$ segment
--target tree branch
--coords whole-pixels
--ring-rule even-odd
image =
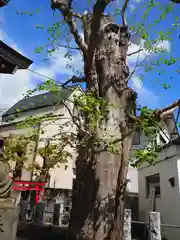
[[[169,0],[171,1],[178,4],[179,2],[180,4],[180,0]]]
[[[72,47],[65,44],[59,44],[58,47],[63,47],[69,49],[76,50],[80,50],[80,48],[76,47]]]
[[[105,9],[108,4],[109,4],[111,0],[97,0],[95,4],[94,4],[92,16],[91,25],[91,32],[89,41],[88,52],[88,59],[87,68],[86,70],[88,75],[88,71],[90,71],[91,70],[94,53],[95,49],[97,45],[97,37],[99,32],[101,20]]]
[[[58,44],[58,46],[56,47],[53,46],[53,49],[55,52],[56,48],[63,48],[75,50],[79,50],[81,49],[77,47],[73,47],[66,44]],[[47,46],[51,47],[52,45],[53,44],[49,44],[45,46],[49,47]]]
[[[77,18],[81,20],[82,20],[83,16],[83,14],[72,12],[72,16]]]
[[[121,15],[122,21],[122,25],[125,26],[127,25],[127,23],[125,15],[126,10],[128,6],[129,0],[125,0],[123,7],[122,5]]]
[[[155,114],[157,114],[157,116],[162,117],[166,116],[167,115],[172,114],[180,105],[180,99],[178,99],[178,100],[166,107],[158,110],[155,110]]]
[[[77,76],[72,76],[72,78],[71,78],[61,85],[63,87],[67,86],[69,83],[74,83],[72,84],[76,83],[80,83],[85,82],[85,78],[84,77],[80,78],[76,77]]]
[[[140,49],[134,52],[127,54],[127,56],[131,56],[140,52],[144,50],[143,48]]]
[[[59,9],[64,18],[65,21],[68,25],[69,29],[71,33],[74,37],[76,43],[79,47],[83,53],[84,54],[86,54],[87,47],[80,35],[73,20],[73,16],[80,17],[79,13],[78,15],[72,12],[71,7],[72,0],[67,1],[65,0],[51,0],[51,8],[54,9]]]

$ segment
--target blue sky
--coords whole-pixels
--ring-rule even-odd
[[[0,9],[0,33],[1,39],[34,61],[34,62],[30,69],[34,70],[50,78],[54,78],[62,82],[73,74],[72,70],[66,68],[67,60],[64,59],[65,50],[61,48],[58,52],[54,53],[52,57],[47,61],[44,60],[45,56],[44,54],[38,54],[34,51],[36,47],[45,45],[48,41],[47,27],[60,20],[60,14],[57,10],[54,14],[50,7],[50,0],[36,0],[32,1],[26,0],[11,0],[9,4],[5,7]],[[180,98],[180,93],[179,89],[180,85],[179,80],[180,75],[176,73],[176,69],[180,68],[179,60],[176,64],[170,67],[165,66],[159,70],[160,74],[159,76],[156,71],[146,74],[143,83],[139,78],[139,74],[144,71],[140,68],[130,84],[139,94],[139,103],[154,108],[165,106],[177,99]],[[20,99],[27,89],[32,88],[37,83],[45,79],[28,71],[18,71],[14,76],[0,75],[0,104],[1,108],[5,108],[13,104]],[[148,29],[150,35],[155,36],[161,30],[171,29],[176,16],[180,14],[180,6],[176,6],[172,13],[160,24]],[[128,15],[128,20],[130,25],[139,23],[139,17],[142,13],[143,0],[131,0]],[[179,38],[180,32],[178,29],[172,33],[172,41],[166,41],[162,44],[168,51],[168,56],[180,57]],[[81,70],[82,68],[81,54],[74,52],[72,58],[72,66],[76,69]],[[87,7],[84,1],[75,0],[75,8],[79,11],[84,11]],[[152,22],[158,15],[158,11],[153,11],[150,15],[147,24]],[[111,10],[119,6],[122,1],[114,0],[108,10]],[[131,67],[133,67],[137,57],[137,55],[132,57],[128,60]],[[164,83],[171,84],[171,88],[167,90],[163,89],[162,84]],[[20,14],[24,11],[34,13],[32,16],[24,15]],[[133,43],[130,48],[130,52],[138,47]],[[44,25],[44,30],[37,29],[36,25]],[[147,52],[143,51],[140,57],[142,58],[147,56]],[[63,29],[61,36],[67,35],[67,30]],[[136,10],[137,15],[135,18],[132,9]],[[165,0],[160,0],[164,5],[168,2]],[[64,43],[64,38],[61,38],[61,43]],[[39,13],[35,13],[38,8],[39,9]]]

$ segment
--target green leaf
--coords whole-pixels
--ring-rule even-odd
[[[39,47],[35,48],[35,52],[37,53],[41,53],[44,49],[44,47],[40,46],[42,47]]]
[[[164,82],[163,87],[163,88],[167,90],[167,89],[171,88],[171,85],[169,84],[165,84]]]

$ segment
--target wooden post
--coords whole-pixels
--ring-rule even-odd
[[[129,209],[125,209],[124,216],[124,233],[123,240],[131,240],[131,210]]]
[[[149,234],[150,240],[161,240],[161,229],[160,214],[159,212],[150,212],[149,217]]]

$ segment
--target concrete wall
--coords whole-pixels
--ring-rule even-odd
[[[129,167],[127,177],[127,178],[129,181],[127,187],[129,192],[138,193],[138,173],[137,169],[130,166]]]
[[[19,226],[17,233],[17,240],[64,240],[74,240],[76,239],[72,234],[67,228],[58,227],[54,226],[42,225],[29,224],[27,223],[21,222],[20,221]],[[144,240],[148,240],[148,237],[144,235],[145,231],[145,225],[133,223],[132,226],[132,239]]]
[[[180,146],[171,145],[162,151],[155,166],[145,166],[140,168],[138,172],[139,198],[139,214],[140,220],[144,221],[147,220],[147,213],[149,210],[149,200],[147,196],[146,187],[147,189],[146,182],[146,177],[154,174],[159,173],[160,175],[160,185],[161,193],[160,197],[156,197],[155,204],[156,211],[160,212],[161,216],[161,221],[163,224],[178,225],[180,226],[180,190],[179,177],[180,171],[179,167],[180,159]],[[162,230],[165,236],[169,239],[179,240],[180,233],[180,229],[167,228],[163,228]],[[175,187],[172,187],[169,182],[169,178],[173,177],[175,178]]]

